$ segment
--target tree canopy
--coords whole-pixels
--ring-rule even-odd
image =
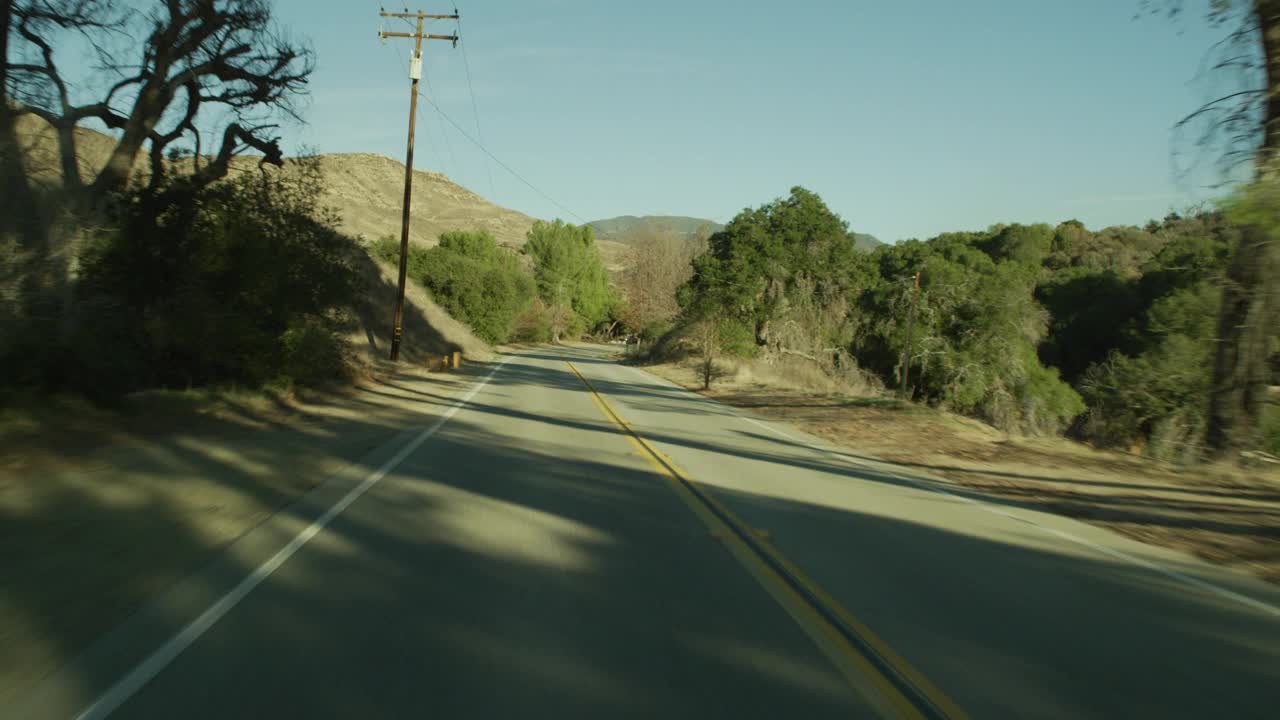
[[[620,299],[611,286],[590,226],[576,226],[557,220],[553,222],[537,221],[530,230],[524,250],[534,261],[534,275],[539,296],[551,309],[555,317],[552,330],[555,339],[593,328],[614,315],[619,308]]]

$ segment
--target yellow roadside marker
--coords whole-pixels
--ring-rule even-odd
[[[750,526],[696,485],[669,457],[659,452],[621,417],[571,361],[564,361],[587,388],[596,406],[650,463],[709,530],[775,599],[828,656],[852,686],[878,703],[885,716],[896,718],[944,718],[968,720],[967,714],[802,572],[770,543],[770,533]]]

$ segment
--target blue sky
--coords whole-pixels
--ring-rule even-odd
[[[1176,22],[1155,16],[1134,19],[1140,0],[976,0],[731,2],[727,0],[458,0],[483,142],[499,158],[581,218],[589,220],[624,214],[681,214],[726,221],[745,207],[760,205],[800,184],[818,193],[857,230],[891,241],[1007,222],[1056,222],[1077,217],[1091,227],[1142,222],[1206,199],[1208,192],[1176,177],[1171,164],[1171,125],[1204,101],[1213,88],[1195,79],[1206,50],[1223,32],[1209,28],[1198,12]],[[408,39],[378,41],[377,29],[406,29],[402,22],[379,20],[377,1],[277,0],[277,17],[292,33],[310,40],[318,56],[306,126],[289,130],[285,146],[329,152],[375,152],[403,159],[408,99]],[[575,219],[492,163],[430,106],[421,106],[415,167],[437,171],[500,204],[537,217]],[[473,137],[476,122],[461,48],[434,41],[425,47],[432,98]],[[453,4],[421,5],[426,12],[449,12]],[[432,30],[447,35],[454,24],[440,21]]]

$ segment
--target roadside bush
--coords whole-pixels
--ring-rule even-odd
[[[552,342],[552,321],[550,309],[540,298],[535,297],[527,310],[517,317],[513,325],[511,336],[513,340],[521,342]]]
[[[298,161],[282,172],[247,172],[194,194],[183,189],[179,178],[158,194],[134,196],[123,206],[117,227],[100,234],[84,252],[77,290],[76,329],[67,348],[68,356],[55,383],[95,392],[121,392],[145,386],[200,385],[227,381],[257,386],[284,377],[307,385],[342,375],[345,347],[336,331],[343,311],[355,302],[363,288],[355,264],[357,243],[335,231],[336,217],[319,207],[320,180],[318,170],[310,161]]]
[[[486,231],[452,232],[442,234],[440,246],[428,249],[409,246],[408,275],[427,289],[435,301],[455,318],[467,324],[477,336],[492,344],[509,340],[516,319],[527,310],[535,294],[534,281],[520,266],[518,258],[499,248],[494,238]],[[375,245],[375,254],[390,263],[399,263],[399,242],[392,238],[384,238]]]
[[[950,410],[978,417],[1006,431],[1050,435],[1063,431],[1084,408],[1080,395],[1061,379],[1057,370],[1043,366],[1036,351],[1048,328],[1048,314],[1033,297],[1038,270],[1024,261],[1024,256],[1035,256],[1049,242],[1045,228],[1032,228],[1027,233],[1002,231],[994,237],[1013,246],[1009,253],[1023,259],[996,261],[981,247],[990,243],[979,234],[948,234],[926,243],[910,242],[877,251],[879,279],[859,297],[860,323],[850,351],[863,366],[878,373],[888,383],[899,384],[907,351],[906,334],[915,270],[921,272],[921,288],[916,306],[908,383],[914,397]]]
[[[1265,450],[1274,455],[1280,456],[1280,402],[1272,402],[1264,413],[1263,428],[1263,445]]]
[[[282,354],[280,372],[282,377],[304,385],[316,385],[347,373],[349,357],[346,347],[336,332],[331,322],[321,316],[304,316],[294,321],[288,329],[281,335],[280,344]]]
[[[1032,352],[1028,351],[1024,357],[1028,376],[1015,393],[1022,401],[1020,424],[1023,431],[1035,435],[1057,435],[1063,433],[1075,418],[1085,412],[1086,405],[1081,395],[1060,379],[1058,369],[1042,366]]]
[[[1221,294],[1211,281],[1203,281],[1155,300],[1141,321],[1135,341],[1140,350],[1132,355],[1115,352],[1106,361],[1091,366],[1085,373],[1079,386],[1091,410],[1082,428],[1083,436],[1100,445],[1144,445],[1146,453],[1160,459],[1192,459],[1199,454],[1206,418],[1208,393],[1211,380],[1213,342]]]

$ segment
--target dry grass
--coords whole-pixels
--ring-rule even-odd
[[[1280,472],[1224,465],[1180,467],[1121,452],[1103,451],[1063,439],[1028,439],[1008,435],[978,421],[872,394],[848,393],[795,377],[777,380],[752,370],[728,372],[705,395],[765,416],[776,417],[859,454],[901,465],[904,469],[933,475],[1041,510],[1077,518],[1156,545],[1175,548],[1280,583]],[[648,366],[644,369],[696,391],[701,379],[692,361]]]
[[[350,235],[374,240],[387,235],[400,236],[405,168],[403,163],[381,155],[358,153],[322,155],[320,166],[325,186],[321,203],[337,210],[341,217],[340,229]],[[415,171],[411,206],[410,241],[421,246],[434,246],[442,232],[454,230],[489,230],[500,244],[522,247],[535,218],[495,205],[479,195],[456,184],[440,173]]]
[[[337,211],[342,218],[338,229],[352,236],[375,240],[386,235],[400,236],[405,169],[403,163],[385,156],[365,153],[320,155],[320,166],[324,187],[320,203]],[[482,229],[490,231],[500,244],[521,247],[535,219],[516,211],[495,205],[479,195],[455,183],[443,174],[426,171],[415,171],[411,207],[411,242],[425,246],[435,245],[440,234],[447,231]],[[18,130],[33,179],[48,183],[58,182],[61,173],[56,136],[47,123],[33,116],[19,118]],[[76,131],[82,174],[89,177],[104,165],[116,141],[110,137],[87,127]],[[233,159],[231,172],[257,172],[259,157],[244,156]],[[135,168],[140,177],[145,178],[150,168],[143,157]]]

